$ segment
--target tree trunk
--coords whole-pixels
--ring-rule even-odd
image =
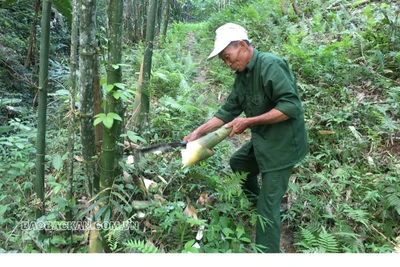
[[[135,124],[139,126],[139,131],[142,133],[147,127],[148,121],[148,117],[150,105],[150,91],[148,88],[148,84],[150,79],[151,73],[152,56],[153,50],[154,31],[156,15],[157,7],[157,0],[150,0],[149,5],[147,19],[148,17],[147,23],[148,22],[146,29],[147,34],[146,35],[146,45],[144,57],[143,70],[143,83],[142,85],[141,96],[140,113],[138,122]]]
[[[39,218],[44,214],[44,189],[45,151],[46,129],[47,96],[48,84],[48,70],[50,29],[50,18],[52,1],[48,0],[44,0],[42,7],[41,32],[40,59],[39,86],[39,95],[38,118],[37,141],[36,164],[36,192],[38,200],[37,201],[38,205],[36,211],[36,217]]]
[[[140,68],[138,81],[136,91],[136,96],[133,104],[132,119],[133,120],[135,124],[133,125],[137,128],[139,128],[139,127],[137,123],[139,122],[140,109],[141,99],[142,86],[143,82],[143,60],[142,60]]]
[[[155,25],[154,34],[156,40],[157,38],[158,36],[159,38],[161,25],[162,5],[162,0],[161,1],[157,0],[157,4],[155,21]]]
[[[94,112],[94,74],[96,51],[97,42],[96,41],[96,0],[81,0],[80,13],[80,58],[79,62],[80,76],[79,87],[80,99],[80,118],[81,134],[82,154],[84,162],[85,172],[86,177],[89,183],[89,194],[92,196],[99,192],[99,180],[96,168],[96,159],[95,134],[93,122]]]
[[[127,0],[127,4],[126,2],[127,8],[126,22],[127,24],[127,32],[128,40],[133,43],[135,43],[135,39],[134,16],[134,5],[133,1],[135,0]]]
[[[70,109],[68,129],[68,154],[67,177],[68,181],[67,200],[71,203],[73,195],[74,154],[75,132],[75,100],[77,81],[76,73],[77,63],[77,58],[78,26],[78,5],[77,0],[72,0],[72,13],[71,36],[70,66]],[[67,212],[66,217],[68,221],[72,221],[72,211],[70,206]]]
[[[34,5],[35,13],[34,18],[32,24],[31,32],[30,35],[28,51],[26,60],[24,66],[26,67],[24,68],[29,68],[30,65],[32,60],[32,57],[35,57],[36,47],[36,27],[38,19],[38,15],[39,13],[41,0],[35,0],[35,7]]]
[[[99,63],[98,56],[94,57],[94,84],[93,88],[94,90],[94,113],[95,115],[103,112],[102,105],[103,95],[102,90],[100,84]],[[95,140],[96,152],[99,156],[101,153],[101,142],[103,139],[103,124],[97,124],[95,127]]]
[[[140,20],[141,22],[140,15],[140,1],[138,0],[131,0],[134,1],[134,36],[135,36],[133,41],[134,43],[138,43],[141,39],[141,25]]]
[[[292,0],[292,5],[293,9],[297,16],[298,15],[300,14],[300,11],[296,2],[296,0]]]
[[[163,8],[162,19],[161,36],[161,42],[164,43],[165,43],[165,39],[166,37],[168,24],[170,12],[170,0],[163,0]]]
[[[147,18],[148,20],[147,13],[147,0],[141,0],[141,19],[141,29],[142,33],[141,36],[141,40],[145,40],[146,36],[147,24]]]

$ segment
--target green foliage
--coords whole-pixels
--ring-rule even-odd
[[[210,61],[205,60],[212,49],[215,29],[223,23],[233,21],[247,27],[253,45],[259,50],[272,52],[285,58],[295,73],[305,112],[309,142],[309,155],[296,167],[288,189],[288,209],[282,212],[282,219],[294,234],[296,251],[306,253],[391,253],[399,231],[400,210],[399,159],[399,118],[400,88],[398,82],[400,72],[398,7],[384,3],[373,1],[360,5],[349,1],[310,1],[297,3],[302,14],[298,16],[291,11],[286,15],[281,14],[280,1],[233,1],[222,9],[214,1],[191,2],[190,10],[197,9],[189,18],[182,11],[183,4],[171,8],[176,11],[172,16],[181,20],[205,20],[200,23],[171,23],[165,45],[154,48],[153,69],[149,87],[151,91],[151,107],[148,144],[178,141],[212,116],[231,90],[234,74],[217,59]],[[17,230],[23,220],[48,224],[63,224],[65,211],[72,210],[74,220],[81,223],[96,222],[114,223],[112,227],[101,231],[108,252],[143,253],[244,253],[261,251],[254,243],[254,230],[258,217],[240,188],[244,175],[231,174],[228,161],[233,151],[244,142],[246,137],[224,141],[214,148],[215,156],[182,170],[179,150],[148,155],[136,166],[128,163],[127,154],[119,164],[125,172],[110,187],[93,199],[87,199],[83,163],[77,160],[74,165],[74,198],[65,200],[69,185],[66,180],[67,142],[66,126],[70,107],[68,98],[69,74],[67,48],[69,35],[65,25],[57,24],[53,30],[52,51],[57,53],[50,62],[51,91],[48,112],[46,171],[46,215],[36,221],[33,211],[36,204],[31,176],[34,172],[36,127],[35,111],[31,109],[34,92],[27,92],[32,83],[14,77],[32,77],[23,66],[33,16],[30,5],[22,1],[0,10],[0,86],[1,90],[0,111],[0,187],[3,193],[0,197],[0,251],[5,252],[87,252],[87,230],[63,231]],[[131,113],[131,106],[137,84],[138,73],[144,48],[139,44],[133,47],[124,46],[124,62],[112,67],[122,68],[124,83],[104,86],[104,91],[114,90],[114,97],[123,99],[127,118]],[[148,143],[135,132],[128,119],[123,137],[137,145]],[[111,124],[117,117],[112,114],[99,114],[95,123]],[[138,181],[156,183],[145,190]],[[80,155],[80,144],[76,141],[75,152]],[[199,201],[204,193],[208,202]],[[97,214],[92,213],[99,204]],[[104,27],[98,36],[105,34]]]
[[[56,1],[52,1],[52,3],[68,21],[70,27],[72,23],[72,10],[71,1],[65,0],[54,0]]]
[[[338,243],[335,237],[331,234],[326,232],[326,231],[323,227],[321,231],[317,232],[313,232],[305,228],[301,228],[299,237],[296,238],[300,241],[295,243],[298,248],[299,252],[310,253],[338,253]]]
[[[134,251],[131,252],[142,253],[159,253],[159,252],[158,248],[151,244],[144,243],[146,242],[142,240],[131,240],[126,242],[126,249],[130,249]]]
[[[122,121],[122,119],[118,114],[111,112],[110,112],[106,114],[104,113],[99,113],[94,116],[96,118],[94,121],[94,126],[102,122],[106,128],[107,127],[110,130],[114,122],[114,120]]]

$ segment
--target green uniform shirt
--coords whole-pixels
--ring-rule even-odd
[[[253,59],[248,63],[246,71],[241,72],[237,72],[233,88],[224,105],[219,109],[215,115],[226,123],[231,121],[243,112],[245,113],[246,117],[254,117],[265,113],[274,108],[276,108],[291,118],[278,123],[265,125],[258,125],[250,127],[252,135],[251,140],[253,142],[254,152],[260,172],[266,172],[278,170],[288,167],[297,163],[304,158],[307,153],[307,138],[304,119],[303,110],[297,87],[295,78],[289,69],[287,62],[283,59],[269,53],[259,52],[254,48]]]

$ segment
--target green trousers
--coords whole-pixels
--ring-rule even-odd
[[[286,191],[288,186],[288,182],[293,170],[293,166],[275,171],[261,173],[262,177],[261,188],[258,181],[259,168],[255,159],[254,152],[251,142],[250,142],[234,153],[230,160],[230,166],[234,172],[248,172],[247,178],[242,186],[244,192],[250,201],[257,205],[257,209],[258,217],[256,227],[256,244],[262,245],[264,253],[280,253],[280,248],[281,223],[280,212],[280,206],[282,198]]]

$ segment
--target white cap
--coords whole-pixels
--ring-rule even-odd
[[[224,50],[232,41],[247,40],[249,40],[248,37],[246,29],[245,30],[242,26],[232,23],[228,23],[224,25],[219,27],[216,31],[216,36],[214,45],[214,49],[207,59],[208,60],[214,57]]]

